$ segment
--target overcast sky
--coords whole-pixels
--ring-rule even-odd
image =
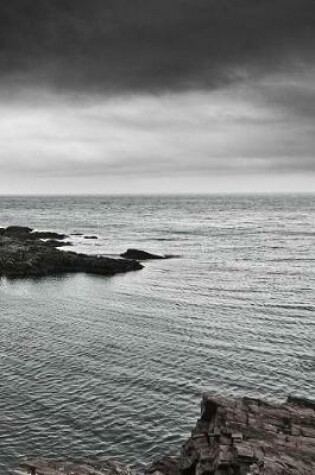
[[[0,0],[0,193],[148,193],[282,191],[315,191],[315,0]]]

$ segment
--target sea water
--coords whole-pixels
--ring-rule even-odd
[[[12,281],[2,278],[0,287],[0,473],[12,467],[20,457],[43,456],[81,458],[85,456],[106,456],[141,467],[160,455],[176,454],[198,417],[201,392],[209,391],[229,397],[247,395],[281,401],[289,394],[314,398],[315,298],[315,197],[311,195],[221,196],[138,197],[0,197],[0,226],[25,225],[38,229],[84,234],[70,237],[74,250],[92,254],[117,255],[131,247],[162,254],[174,254],[180,257],[168,260],[146,262],[143,270],[107,278],[82,274]],[[97,234],[98,240],[87,240],[84,235]]]

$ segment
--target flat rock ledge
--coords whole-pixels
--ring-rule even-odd
[[[166,456],[156,461],[146,469],[145,475],[315,475],[315,402],[304,399],[289,397],[285,403],[276,405],[252,398],[229,400],[207,394],[203,396],[201,407],[201,416],[187,441],[183,445],[181,453],[177,456]],[[35,460],[23,463],[14,473],[20,475],[132,475],[129,468],[109,461],[96,463],[89,461],[80,464],[51,462],[43,460]]]
[[[280,405],[270,404],[257,399],[247,398],[232,401],[204,394],[201,406],[201,416],[192,432],[191,436],[183,446],[181,455],[177,457],[165,457],[152,464],[146,471],[146,475],[315,475],[315,402],[299,398],[289,397],[287,401]]]
[[[108,460],[100,462],[94,461],[88,461],[80,463],[47,461],[42,459],[34,459],[34,460],[22,462],[17,470],[12,473],[18,475],[132,475],[131,469],[121,464]]]
[[[82,273],[110,276],[119,273],[138,270],[144,268],[141,264],[135,260],[117,258],[117,259],[100,256],[94,256],[76,253],[69,251],[60,250],[59,247],[71,244],[63,240],[68,236],[61,234],[50,232],[39,232],[27,227],[12,226],[7,228],[0,228],[0,277],[14,278],[39,277],[69,273]]]

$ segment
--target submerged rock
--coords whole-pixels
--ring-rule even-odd
[[[167,256],[152,254],[145,251],[134,249],[129,249],[124,253],[120,256],[126,259],[143,260],[166,259],[171,257],[173,256]]]
[[[68,251],[64,251],[57,249],[62,245],[69,245],[69,242],[57,241],[64,239],[65,235],[48,232],[33,232],[31,228],[20,227],[11,227],[2,230],[0,234],[0,277],[5,276],[10,278],[19,277],[36,277],[67,273],[74,273],[81,272],[109,276],[118,273],[122,273],[141,269],[143,266],[134,260],[118,259],[80,254]],[[48,235],[53,239],[46,239]]]

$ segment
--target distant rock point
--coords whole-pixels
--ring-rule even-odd
[[[7,228],[0,228],[0,277],[16,278],[33,277],[42,277],[52,275],[81,272],[91,274],[110,276],[119,273],[123,273],[144,268],[137,260],[123,259],[88,255],[57,249],[61,246],[68,246],[72,243],[63,240],[66,235],[48,231],[40,232],[27,227],[11,226]]]
[[[154,254],[144,251],[136,249],[128,249],[127,251],[122,254],[120,254],[120,256],[126,259],[139,260],[139,261],[146,260],[168,259],[177,256],[167,255],[158,255]]]

